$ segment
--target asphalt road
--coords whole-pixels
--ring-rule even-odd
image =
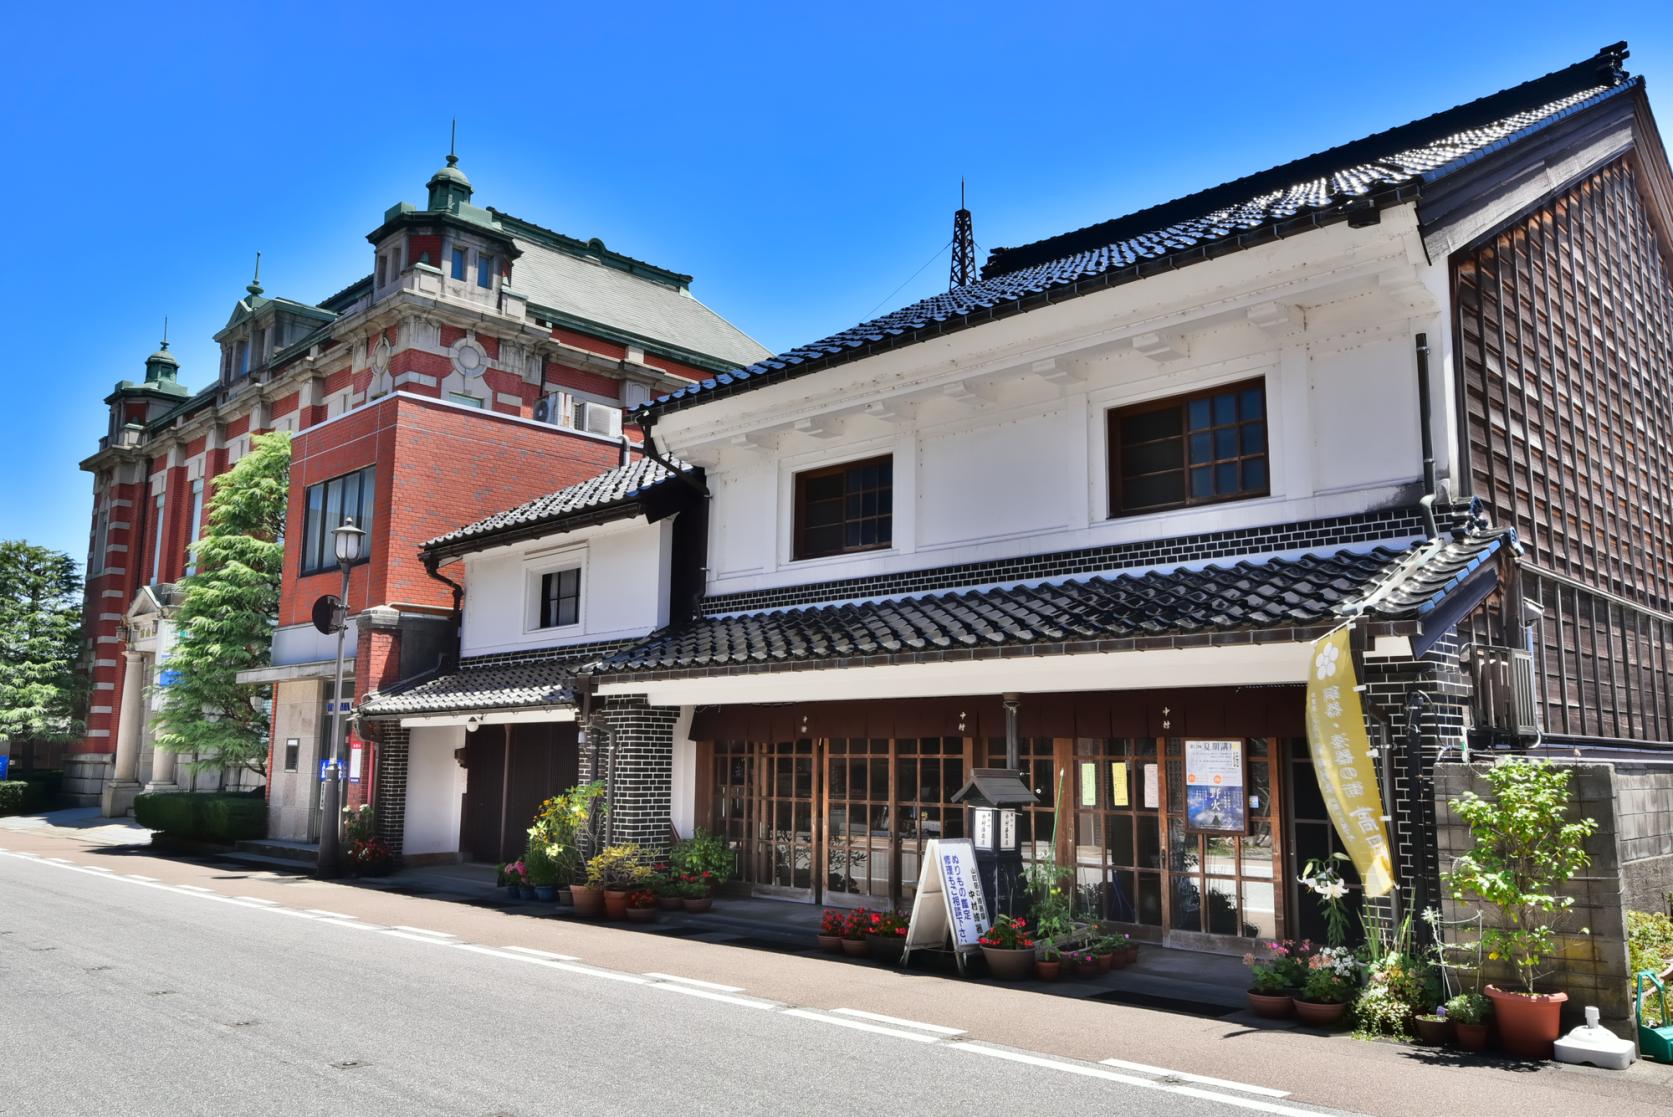
[[[209,1114],[860,1113],[1038,1112],[1044,1109],[1122,1114],[1300,1114],[1323,1111],[1434,1117],[1434,1113],[1601,1114],[1617,1117],[1669,1112],[1673,1068],[1641,1065],[1626,1073],[1496,1062],[1412,1048],[1051,996],[990,984],[633,932],[621,927],[525,915],[248,869],[174,859],[0,821],[0,1114]]]
[[[465,943],[453,937],[182,890],[114,874],[7,855],[0,864],[0,988],[5,992],[0,1037],[0,1111],[9,1114],[536,1114],[945,1112],[971,1105],[1029,1112],[1054,1095],[1107,1114],[1221,1115],[1252,1111],[1214,1090],[1151,1084],[1140,1076],[971,1042],[932,1030],[794,1006],[700,984]]]

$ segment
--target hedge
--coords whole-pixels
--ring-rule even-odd
[[[39,799],[39,788],[32,782],[20,779],[0,781],[0,816],[29,813],[35,809]]]
[[[135,818],[142,826],[178,838],[224,844],[265,836],[267,820],[266,804],[263,800],[238,793],[215,793],[164,792],[139,794],[134,801]]]

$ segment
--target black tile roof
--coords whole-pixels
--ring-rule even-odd
[[[887,348],[893,348],[1164,270],[1187,253],[1192,261],[1265,241],[1276,227],[1302,222],[1307,227],[1348,218],[1354,210],[1411,200],[1423,186],[1566,117],[1641,86],[1641,79],[1627,79],[1619,68],[1627,53],[1623,42],[1564,69],[1453,109],[1121,218],[1012,249],[994,250],[980,281],[924,300],[777,356],[698,382],[644,404],[634,412],[641,420],[711,398],[763,386]]]
[[[492,656],[462,663],[456,671],[434,677],[397,684],[387,691],[370,696],[358,711],[363,716],[375,718],[524,709],[571,705],[575,699],[572,685],[577,669],[622,646],[620,641],[608,644],[591,644],[569,649],[552,649],[523,656]]]
[[[624,466],[601,473],[582,482],[490,516],[423,543],[424,551],[459,551],[480,549],[509,534],[524,535],[530,528],[553,534],[587,523],[629,518],[642,512],[644,499],[651,491],[675,478],[675,474],[657,461],[641,457]]]
[[[1070,580],[1048,585],[1012,586],[698,619],[601,658],[586,674],[745,669],[872,656],[892,657],[968,649],[1054,645],[1321,625],[1341,619],[1340,607],[1390,584],[1366,612],[1370,620],[1421,619],[1500,548],[1504,536],[1494,534],[1455,539],[1414,569],[1402,569],[1423,547],[1246,560],[1230,564]]]

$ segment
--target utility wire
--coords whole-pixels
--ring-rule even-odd
[[[905,287],[915,280],[924,270],[951,247],[952,239],[945,243],[910,276],[876,304],[864,317],[867,321],[871,320],[878,310],[891,300]]]

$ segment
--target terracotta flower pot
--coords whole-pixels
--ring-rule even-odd
[[[1295,1008],[1293,998],[1287,994],[1274,995],[1258,993],[1250,989],[1246,994],[1251,1009],[1256,1015],[1266,1018],[1288,1018],[1294,1014]]]
[[[982,946],[981,949],[992,976],[999,980],[1010,981],[1019,981],[1028,979],[1034,973],[1035,953],[1033,948],[1010,949]]]
[[[572,899],[576,916],[596,918],[602,913],[604,900],[602,890],[582,885],[574,885],[571,889]]]
[[[682,898],[682,906],[687,913],[701,913],[709,911],[712,906],[712,897],[708,896],[694,898],[690,897]]]
[[[820,949],[829,953],[843,953],[842,940],[838,935],[820,935],[816,936]]]
[[[1138,960],[1139,954],[1139,947],[1136,943],[1125,947],[1122,953],[1124,960],[1123,965],[1129,965],[1135,964]]]
[[[1314,1027],[1327,1029],[1339,1026],[1349,1007],[1347,1003],[1314,1003],[1292,998],[1296,1015],[1305,1023]]]
[[[624,890],[616,890],[606,889],[603,893],[604,917],[610,920],[620,920],[626,918],[628,893]]]
[[[1449,1022],[1443,1017],[1433,1016],[1418,1016],[1413,1019],[1421,1043],[1432,1046],[1440,1046],[1446,1043],[1450,1034]]]
[[[884,963],[892,965],[899,964],[904,953],[905,941],[904,936],[890,935],[868,935],[868,941],[871,956]]]
[[[1461,1049],[1478,1052],[1486,1049],[1489,1037],[1489,1025],[1484,1023],[1476,1024],[1466,1024],[1452,1021],[1451,1028],[1453,1040]]]
[[[658,909],[653,906],[638,908],[630,907],[626,908],[626,915],[629,921],[637,923],[648,923],[654,919]]]
[[[672,911],[680,911],[684,909],[683,899],[679,896],[670,895],[657,897],[657,905],[661,910]]]
[[[1059,978],[1062,965],[1061,961],[1050,962],[1042,961],[1035,961],[1035,975],[1038,980],[1045,981],[1054,981]]]
[[[1552,1056],[1554,1043],[1559,1036],[1561,1007],[1568,999],[1566,993],[1528,995],[1504,990],[1488,984],[1484,991],[1494,1004],[1500,1044],[1507,1054],[1521,1058],[1549,1060]]]
[[[841,950],[850,957],[865,957],[869,955],[869,945],[865,939],[845,939],[841,939]]]

